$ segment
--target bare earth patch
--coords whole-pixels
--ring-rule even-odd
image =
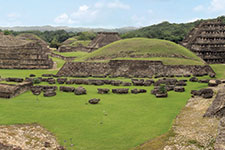
[[[13,146],[15,148],[19,147],[23,149],[24,150],[56,150],[59,148],[59,144],[57,142],[55,136],[54,136],[44,128],[37,124],[33,124],[29,125],[4,125],[0,126],[0,143],[7,145]]]

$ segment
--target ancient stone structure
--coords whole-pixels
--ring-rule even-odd
[[[44,50],[50,52],[50,48],[49,50],[48,46],[47,42],[46,42],[37,36],[33,34],[27,33],[23,34],[21,34],[17,36],[18,39],[31,41],[36,42],[41,45],[43,49],[46,49]]]
[[[182,43],[182,45],[186,47],[195,53],[203,59],[208,63],[210,64],[214,64],[225,63],[225,23],[224,23],[218,19],[219,20],[215,20],[205,21],[201,23],[191,31],[187,37],[186,37]]]
[[[32,84],[33,83],[27,82],[22,82],[24,83],[15,84],[17,85],[13,84],[8,84],[0,83],[0,98],[5,98],[9,99],[19,95],[27,91],[31,88]]]
[[[94,48],[92,49],[97,49],[105,46],[113,42],[117,41],[121,39],[118,33],[116,32],[99,32],[97,36],[89,45],[89,47]]]
[[[78,46],[63,45],[60,47],[59,47],[58,51],[61,52],[73,52],[80,51],[87,52],[91,52],[96,50],[113,42],[117,41],[121,39],[118,33],[116,32],[99,32],[96,37],[87,47],[82,45],[83,44],[78,44]]]
[[[13,36],[9,35],[4,35],[4,34],[0,32],[0,69],[49,69],[53,67],[53,60],[49,59],[47,54],[48,50],[48,49],[38,42],[34,40],[22,40]]]
[[[69,62],[65,63],[63,67],[61,68],[57,74],[57,76],[76,77],[80,77],[101,76],[122,77],[151,77],[155,75],[174,75],[178,74],[182,75],[189,74],[199,74],[204,75],[211,74],[215,74],[211,67],[207,65],[203,66],[193,65],[186,66],[182,65],[165,65],[160,61],[137,60],[112,60],[108,63],[100,62]]]

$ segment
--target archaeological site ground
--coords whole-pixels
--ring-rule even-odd
[[[26,32],[21,32],[2,30],[0,34],[0,150],[137,150],[225,150],[225,17],[220,17],[215,19],[202,20],[190,28],[183,40],[177,41],[162,38],[141,36],[145,28],[122,33],[114,32],[82,32],[71,35],[59,42],[54,39],[50,42],[44,36],[45,32],[32,31]],[[52,36],[55,32],[60,35],[60,31],[52,31]]]

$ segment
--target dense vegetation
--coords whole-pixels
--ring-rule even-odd
[[[50,43],[50,47],[58,48],[61,44],[63,42],[72,37],[76,37],[78,41],[79,40],[91,40],[95,38],[96,34],[97,33],[89,32],[81,32],[77,33],[71,32],[66,32],[65,30],[49,31],[43,31],[45,32],[37,31],[23,31],[19,32],[6,30],[5,29],[4,34],[7,35],[12,34],[16,36],[20,34],[29,33],[35,34],[36,35],[48,43]]]
[[[142,28],[138,30],[128,32],[121,35],[122,38],[128,38],[139,37],[154,38],[167,40],[172,41],[178,43],[182,41],[193,28],[204,20],[200,20],[190,23],[183,23],[179,24],[166,22],[163,22],[159,24],[146,27]],[[221,16],[223,17],[217,17],[219,18],[223,21],[225,22],[225,16]]]
[[[169,41],[156,39],[140,38],[133,38],[131,39],[127,39],[118,41],[110,44],[94,52],[93,52],[86,56],[81,59],[86,60],[100,60],[121,59],[137,59],[160,60],[164,62],[166,64],[203,64],[203,61],[193,53],[187,49],[175,43]]]
[[[168,40],[177,43],[181,42],[193,28],[204,20],[199,20],[194,22],[188,23],[183,23],[179,24],[166,22],[162,22],[162,23],[146,27],[141,28],[137,30],[126,32],[121,32],[121,37],[124,38],[144,37],[148,38],[152,38]],[[68,39],[72,37],[76,37],[79,40],[91,40],[96,37],[96,33],[91,31],[89,32],[68,32],[64,30],[50,31],[43,31],[45,32],[39,31],[19,31],[21,32],[11,31],[5,30],[4,33],[8,35],[8,34],[12,34],[17,35],[23,33],[31,33],[35,34],[47,42],[50,43],[52,47],[57,47],[63,42]],[[217,17],[220,18],[224,23],[225,21],[225,16],[220,16],[222,17]]]

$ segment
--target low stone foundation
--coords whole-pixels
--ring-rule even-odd
[[[32,85],[32,83],[30,82],[22,82],[24,83],[14,84],[8,84],[0,83],[0,98],[5,98],[9,99],[19,95],[29,90],[30,90],[30,89]]]
[[[196,75],[200,75],[215,74],[215,73],[210,66],[206,65],[201,66],[199,65],[187,65],[189,66],[181,65],[165,65],[160,61],[135,60],[111,60],[111,61],[107,63],[101,62],[69,62],[65,63],[63,67],[61,68],[57,74],[57,76],[76,77],[80,77],[101,76],[124,77],[138,77],[142,78],[147,77],[151,77],[157,75],[185,75],[189,74]]]

